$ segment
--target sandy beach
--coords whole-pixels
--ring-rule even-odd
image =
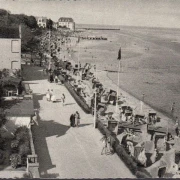
[[[120,73],[120,88],[126,91],[130,94],[139,99],[142,99],[142,95],[145,94],[144,102],[152,107],[170,117],[172,116],[170,112],[173,101],[176,103],[174,116],[180,116],[180,92],[179,94],[180,80],[179,74],[180,66],[180,53],[178,52],[180,39],[180,31],[177,29],[151,28],[123,27],[120,31],[116,30],[111,31],[103,30],[86,30],[80,34],[86,36],[100,36],[107,37],[108,41],[84,40],[80,40],[80,49],[79,58],[82,65],[87,62],[96,63],[99,70],[108,70],[107,76],[115,83],[117,82],[117,75],[118,65],[117,56],[120,46],[122,50],[122,60],[123,72]],[[73,47],[74,52],[72,58],[77,61],[78,53],[78,47]]]

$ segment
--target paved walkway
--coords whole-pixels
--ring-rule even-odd
[[[52,84],[47,81],[41,69],[37,67],[24,67],[25,76],[34,94],[34,98],[35,108],[40,108],[39,115],[39,126],[33,126],[33,133],[36,151],[40,165],[40,176],[43,178],[134,178],[134,177],[129,170],[119,158],[116,154],[112,155],[101,155],[102,143],[100,140],[102,136],[98,130],[93,128],[93,117],[84,113],[63,85],[57,85],[53,83]],[[53,89],[57,99],[60,99],[63,92],[66,96],[66,106],[63,107],[61,102],[53,103],[46,101],[45,94],[48,89]],[[81,116],[81,126],[78,128],[73,128],[69,126],[69,116],[76,111],[79,111]]]

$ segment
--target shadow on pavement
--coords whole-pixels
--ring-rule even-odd
[[[34,125],[32,128],[35,150],[38,156],[38,161],[40,165],[39,169],[40,175],[44,176],[49,177],[48,170],[49,170],[56,167],[56,165],[52,164],[51,158],[49,152],[47,143],[46,138],[48,137],[55,136],[60,137],[66,134],[66,133],[70,127],[57,123],[52,120],[40,120],[38,119],[39,126]],[[53,178],[51,174],[50,177],[52,177]]]
[[[47,95],[45,94],[39,94],[33,93],[33,97],[34,101],[33,100],[34,104],[34,108],[36,109],[40,109],[40,107],[39,100],[43,100],[43,97]]]
[[[40,126],[34,125],[32,128],[33,140],[34,138],[35,152],[37,153],[38,157],[38,161],[40,165],[39,169],[40,175],[43,179],[43,177],[51,178],[55,178],[60,175],[56,174],[48,174],[48,170],[49,170],[56,167],[56,165],[52,164],[51,158],[50,156],[48,147],[46,139],[49,137],[53,136],[60,137],[66,134],[66,133],[70,127],[65,125],[61,124],[58,123],[53,120],[42,120],[40,116],[39,117],[39,113],[37,110],[37,118],[39,125]],[[42,100],[44,94],[34,94],[34,108],[40,108],[39,100]]]
[[[88,123],[90,124],[80,124],[79,127],[84,127],[85,126],[92,125],[92,123]]]
[[[60,175],[58,173],[54,173],[52,174],[46,174],[41,176],[41,178],[56,178]]]
[[[77,104],[75,103],[68,103],[64,104],[65,106]]]

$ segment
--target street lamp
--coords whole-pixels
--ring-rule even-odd
[[[97,97],[96,86],[95,88],[95,95],[94,99],[95,97],[94,102],[94,128],[96,128],[96,117],[97,111],[96,113],[97,109],[96,111],[96,105],[97,101],[96,103]],[[95,73],[95,78],[97,79],[96,66],[97,65],[94,65]]]
[[[142,113],[143,111],[143,105],[145,94],[143,94],[142,97],[142,101],[140,103],[140,109]]]

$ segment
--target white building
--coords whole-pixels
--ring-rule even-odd
[[[58,28],[58,23],[57,22],[53,22],[53,28],[56,29]]]
[[[75,23],[73,19],[71,18],[61,17],[60,19],[59,17],[58,23],[58,27],[64,27],[69,29],[73,31],[75,30]]]
[[[19,28],[7,28],[5,29],[1,28],[0,33],[0,69],[5,69],[3,68],[10,69],[21,69],[21,32],[21,28],[17,29]]]
[[[47,18],[45,17],[36,17],[36,20],[39,27],[41,27],[46,28],[47,26]]]

